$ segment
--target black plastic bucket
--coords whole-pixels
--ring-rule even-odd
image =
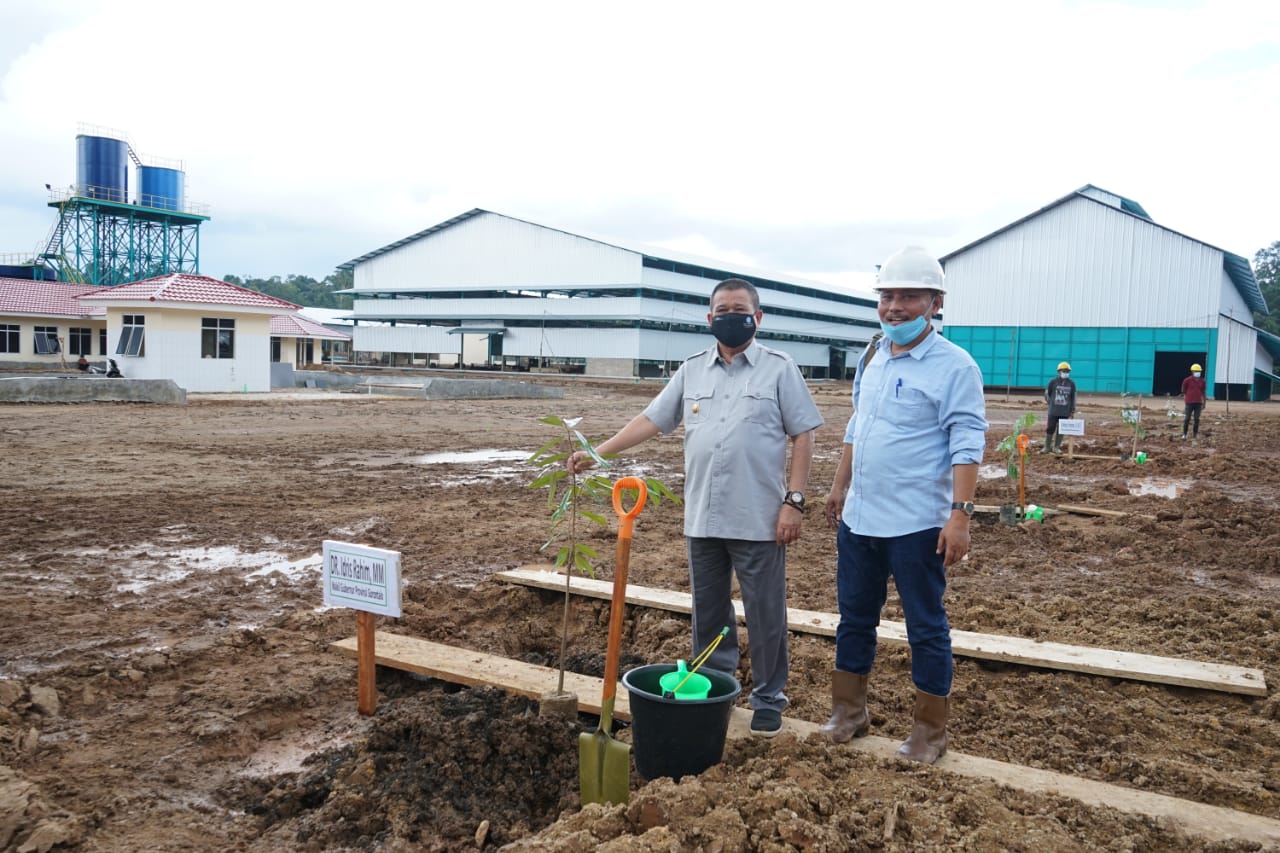
[[[735,701],[743,689],[735,677],[723,672],[702,668],[697,671],[712,682],[706,699],[698,700],[663,698],[660,680],[663,675],[676,671],[676,664],[654,664],[631,669],[621,678],[629,693],[632,722],[632,749],[637,773],[648,780],[664,777],[676,779],[698,774],[721,761],[729,723]]]

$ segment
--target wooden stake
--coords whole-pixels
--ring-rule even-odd
[[[377,697],[376,686],[375,633],[375,614],[364,611],[357,611],[357,653],[358,675],[358,710],[360,714],[368,716],[375,714]]]

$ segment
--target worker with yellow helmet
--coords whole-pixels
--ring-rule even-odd
[[[1192,439],[1198,438],[1198,432],[1200,420],[1200,414],[1204,407],[1207,394],[1207,385],[1203,375],[1202,367],[1199,363],[1191,364],[1191,374],[1184,379],[1181,388],[1181,393],[1184,398],[1185,410],[1181,438],[1187,439],[1188,427],[1192,426]]]
[[[1075,383],[1070,379],[1071,365],[1064,360],[1057,365],[1057,375],[1048,383],[1043,397],[1048,405],[1048,413],[1046,421],[1046,435],[1043,452],[1047,453],[1051,452],[1060,453],[1062,437],[1058,430],[1059,422],[1065,418],[1073,418],[1075,413],[1077,390]]]

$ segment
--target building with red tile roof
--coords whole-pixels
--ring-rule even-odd
[[[127,378],[170,379],[189,392],[270,391],[274,374],[285,384],[292,384],[292,369],[321,361],[313,341],[343,341],[350,336],[297,316],[300,305],[209,277],[188,273],[173,273],[110,287],[0,277],[0,366],[64,366],[83,355],[97,364],[113,358]]]

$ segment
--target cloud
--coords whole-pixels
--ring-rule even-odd
[[[635,6],[581,2],[424,4],[378,0],[330,7],[292,1],[203,4],[20,1],[0,9],[0,116],[11,155],[0,161],[0,184],[21,200],[32,185],[29,220],[0,208],[4,240],[37,239],[49,228],[42,184],[73,181],[78,121],[126,129],[142,153],[183,159],[189,200],[208,203],[213,219],[202,228],[202,267],[209,273],[326,275],[334,265],[476,207],[634,241],[707,247],[778,269],[859,273],[910,241],[944,254],[1089,182],[1140,200],[1161,223],[1245,255],[1279,236],[1261,200],[1280,196],[1269,150],[1280,116],[1274,46],[1235,50],[1246,34],[1280,31],[1280,4],[1014,2],[880,4],[721,2]]]

